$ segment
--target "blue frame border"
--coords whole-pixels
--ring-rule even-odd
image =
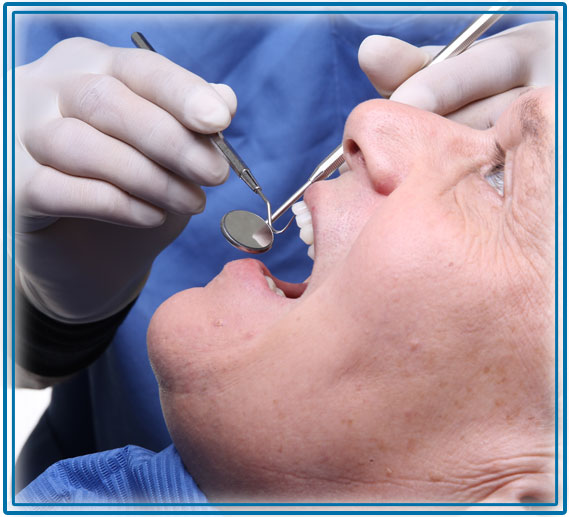
[[[3,49],[4,66],[3,66],[4,99],[3,133],[3,266],[4,292],[3,292],[3,312],[4,332],[3,374],[3,457],[4,490],[4,512],[6,515],[32,515],[42,508],[42,513],[51,515],[176,515],[177,514],[226,514],[226,515],[563,515],[567,513],[567,363],[563,367],[563,409],[562,432],[564,457],[563,457],[563,509],[558,511],[278,511],[195,510],[196,507],[212,507],[210,504],[195,504],[172,503],[157,505],[152,503],[133,504],[130,503],[68,503],[64,505],[55,503],[34,504],[37,510],[8,511],[8,443],[7,444],[8,360],[8,322],[12,329],[12,407],[15,414],[14,358],[15,357],[15,312],[12,311],[11,321],[8,321],[8,280],[7,248],[8,227],[7,218],[8,141],[7,140],[8,121],[7,119],[8,7],[54,6],[84,7],[387,7],[388,6],[476,6],[477,7],[497,5],[495,2],[6,2],[3,9],[4,49]],[[562,66],[564,109],[563,109],[563,132],[565,136],[565,152],[563,157],[563,234],[565,238],[563,251],[563,297],[565,310],[562,319],[563,357],[567,358],[567,7],[565,2],[498,2],[498,5],[523,6],[563,7],[563,55],[566,56]],[[346,14],[356,12],[321,10],[290,11],[288,10],[237,11],[11,11],[11,63],[15,63],[15,18],[17,14]],[[298,503],[222,503],[214,507],[428,507],[524,506],[520,504],[490,503],[313,503],[313,504],[298,504]],[[559,178],[558,149],[556,148],[556,198],[555,198],[556,217],[555,217],[556,244],[556,421],[558,421],[559,279],[558,249],[559,240],[558,187]],[[12,189],[10,194],[13,200],[15,194],[15,78],[12,76]],[[191,507],[193,509],[142,511],[142,510],[81,511],[81,507]],[[558,425],[555,433],[556,457],[556,489],[555,503],[535,503],[533,507],[557,506],[559,503],[559,446]],[[516,14],[553,14],[555,16],[556,49],[556,63],[558,63],[558,27],[560,26],[557,11],[515,11]],[[15,472],[15,422],[12,418],[12,475]],[[14,265],[12,261],[12,285],[11,307],[15,306]],[[484,11],[444,11],[449,14],[482,14]],[[16,489],[12,489],[12,506],[30,507],[29,505],[14,502]],[[49,510],[43,507],[72,507],[71,511]],[[556,69],[556,99],[558,98],[559,65]],[[558,141],[558,105],[556,104],[556,141]],[[358,10],[358,14],[378,14],[379,11]],[[15,205],[12,205],[12,235],[14,231]],[[401,14],[409,11],[390,11],[384,14]],[[12,257],[15,256],[14,241],[12,242]],[[420,11],[421,14],[430,14],[432,11]]]

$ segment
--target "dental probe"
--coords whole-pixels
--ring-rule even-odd
[[[250,170],[231,145],[224,137],[221,131],[208,136],[211,140],[225,157],[231,167],[239,177],[243,181],[247,184],[252,191],[260,196],[266,204],[268,209],[268,213],[269,221],[271,218],[270,203],[264,195],[262,191],[261,187],[252,174]],[[156,52],[156,51],[141,32],[134,32],[131,36],[132,42],[139,48]]]
[[[510,9],[510,6],[494,6],[489,9],[489,13],[481,15],[454,40],[444,48],[427,64],[421,69],[423,69],[455,56],[463,52],[479,37],[504,15],[502,14],[492,14],[497,11],[505,11]],[[299,199],[302,197],[307,188],[317,181],[328,178],[332,173],[344,163],[343,150],[342,144],[340,144],[317,166],[305,184],[303,185],[273,213],[272,218],[266,223],[271,225]]]

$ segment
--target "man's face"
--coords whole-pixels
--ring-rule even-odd
[[[343,141],[349,170],[336,179],[317,183],[306,192],[305,200],[312,214],[315,246],[314,269],[306,287],[275,281],[287,297],[277,295],[264,279],[271,274],[260,262],[248,259],[230,263],[208,286],[181,292],[164,303],[154,316],[148,336],[151,359],[158,378],[166,420],[175,443],[189,471],[211,500],[474,502],[498,496],[508,487],[508,497],[549,498],[549,493],[526,480],[549,480],[553,433],[554,314],[554,180],[553,93],[544,90],[528,93],[510,107],[491,130],[477,131],[405,105],[379,100],[366,102],[355,109],[347,121]],[[485,177],[504,166],[504,196],[500,195]]]

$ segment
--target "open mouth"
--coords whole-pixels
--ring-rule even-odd
[[[300,298],[305,291],[308,285],[307,281],[300,283],[291,283],[280,280],[270,275],[269,271],[264,269],[264,277],[270,290],[280,297],[290,299],[295,299]]]
[[[300,237],[303,242],[308,245],[308,255],[313,261],[315,256],[314,237],[314,233],[311,213],[307,205],[304,201],[296,202],[292,207],[292,210],[295,215],[296,222],[300,230]],[[269,289],[282,298],[295,299],[299,298],[305,291],[308,285],[309,279],[301,283],[291,283],[280,280],[272,276],[266,267],[263,266],[263,273]]]

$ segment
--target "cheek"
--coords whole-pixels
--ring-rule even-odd
[[[393,209],[386,203],[383,211],[372,218],[361,233],[360,237],[349,258],[346,285],[359,286],[354,298],[362,313],[374,320],[383,337],[389,337],[389,341],[403,343],[429,336],[436,338],[438,333],[447,335],[459,325],[475,325],[494,302],[489,294],[495,289],[493,264],[485,264],[479,260],[482,256],[472,248],[464,235],[464,229],[453,218],[441,213],[441,209],[424,204],[399,202],[395,197],[387,203],[393,203]]]

